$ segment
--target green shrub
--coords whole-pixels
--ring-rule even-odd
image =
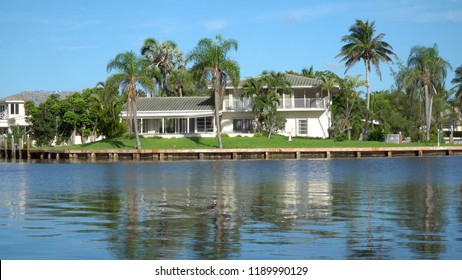
[[[340,141],[344,141],[348,139],[348,135],[347,134],[343,132],[338,132],[340,133],[336,133],[334,136],[334,140],[340,142]]]
[[[376,128],[372,128],[368,133],[368,141],[383,141],[385,136],[383,130],[379,127],[374,127]]]
[[[415,131],[411,133],[410,138],[411,136],[411,141],[414,142],[423,142],[425,139],[425,134],[424,132],[419,130],[420,131]]]

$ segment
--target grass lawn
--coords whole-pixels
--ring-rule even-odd
[[[270,140],[263,136],[247,137],[223,137],[223,147],[226,148],[322,148],[345,147],[387,147],[420,146],[436,146],[436,143],[419,143],[397,144],[373,141],[336,141],[329,139],[316,139],[293,137],[291,142],[287,137],[277,135],[273,135]],[[193,137],[191,138],[173,138],[169,139],[157,138],[140,138],[142,149],[210,149],[217,148],[217,139],[214,137]],[[97,142],[79,145],[54,147],[53,149],[135,149],[136,142],[134,138],[129,139],[124,137],[108,139]]]

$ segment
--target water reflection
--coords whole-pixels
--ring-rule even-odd
[[[444,158],[278,161],[239,161],[88,164],[0,164],[0,175],[3,179],[0,194],[0,258],[91,259],[349,259],[460,259],[462,255],[462,184],[462,176],[457,168],[462,162],[460,157]]]

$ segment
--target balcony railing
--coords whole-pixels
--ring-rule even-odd
[[[7,111],[1,111],[0,114],[0,120],[6,120],[8,119],[8,115]]]
[[[326,109],[326,98],[293,98],[287,97],[283,100],[284,99],[280,97],[280,102],[277,109],[291,110],[289,109]],[[253,104],[253,99],[234,99],[230,102],[228,98],[227,100],[224,100],[224,104],[223,109],[226,111],[251,111]]]
[[[324,98],[285,98],[284,100],[280,97],[280,102],[278,108],[281,109],[325,109],[326,107],[326,99]]]
[[[246,99],[233,99],[230,103],[230,100],[224,100],[224,104],[223,109],[227,111],[251,111],[253,106],[253,100],[249,98],[244,98]]]

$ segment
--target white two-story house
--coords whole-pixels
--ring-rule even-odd
[[[30,126],[26,119],[26,114],[24,105],[26,101],[32,101],[37,105],[45,101],[51,94],[56,92],[29,91],[26,91],[17,94],[2,98],[0,98],[0,135],[2,135],[13,132],[11,130],[13,126],[25,127]]]
[[[151,136],[172,137],[203,136],[215,136],[216,132],[214,117],[213,101],[208,97],[146,97],[138,99],[137,108],[137,115],[141,134],[147,137]],[[310,137],[327,138],[331,113],[328,109],[328,97],[321,92],[322,81],[300,76],[286,74],[286,78],[292,86],[292,94],[282,93],[278,110],[287,121],[284,130],[278,133],[285,135]],[[253,102],[252,98],[241,98],[241,86],[235,88],[230,86],[226,88],[226,92],[220,114],[221,120],[222,132],[231,136],[238,135],[253,135],[253,123],[255,116],[252,110]],[[122,111],[121,118],[127,119],[127,111]]]

